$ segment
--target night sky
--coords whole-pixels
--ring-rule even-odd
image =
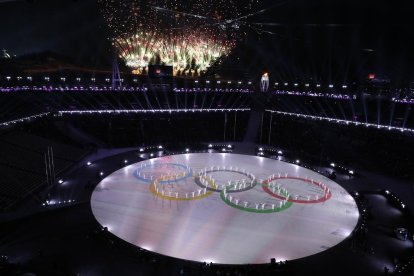
[[[278,3],[281,4],[259,15],[248,19],[251,22],[278,23],[278,26],[263,26],[262,28],[274,34],[249,29],[247,38],[242,41],[225,63],[222,68],[242,74],[252,74],[263,71],[270,71],[274,78],[286,80],[298,80],[313,79],[337,82],[345,82],[365,77],[370,72],[389,77],[395,82],[400,82],[404,79],[414,80],[414,21],[409,1],[335,0],[293,0],[289,1],[261,0],[258,8],[266,8]],[[0,48],[6,48],[10,54],[21,55],[50,50],[72,58],[76,61],[93,66],[104,66],[109,64],[112,56],[108,38],[111,33],[101,15],[96,0],[81,0],[77,1],[61,0],[13,1],[9,2],[0,0]]]

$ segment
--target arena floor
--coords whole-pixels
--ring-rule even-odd
[[[133,164],[116,171],[101,181],[92,194],[91,203],[93,214],[101,225],[120,238],[142,248],[169,256],[189,260],[227,264],[249,264],[268,263],[273,257],[277,261],[298,259],[318,253],[336,245],[350,235],[357,223],[359,215],[355,201],[340,185],[317,173],[296,165],[262,157],[223,153],[194,153],[157,158]]]

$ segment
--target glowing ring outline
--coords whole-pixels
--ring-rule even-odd
[[[246,176],[250,179],[252,184],[247,187],[243,189],[228,191],[226,192],[231,193],[235,193],[247,191],[253,189],[258,183],[258,182],[255,178],[251,178],[248,173],[240,171],[231,170],[227,169],[222,169],[218,168],[218,169],[209,170],[205,170],[206,173],[219,172],[231,172],[239,174]],[[217,192],[221,193],[223,191],[222,189],[214,188],[207,187],[202,184],[200,180],[202,176],[199,175],[195,177],[195,182],[199,187],[206,188],[210,191]],[[203,177],[203,179],[207,180],[205,181],[211,181],[208,179]]]
[[[329,190],[326,195],[316,200],[299,200],[288,198],[288,199],[285,197],[274,193],[269,189],[268,184],[273,181],[280,179],[290,179],[301,180],[301,181],[315,185],[320,188],[323,188],[321,182],[318,182],[311,180],[303,178],[290,176],[277,176],[267,179],[262,182],[262,187],[264,191],[273,197],[283,200],[287,200],[288,202],[306,204],[311,204],[320,203],[324,202],[328,200],[332,197],[332,192]]]
[[[169,184],[183,180],[193,176],[193,170],[188,166],[182,164],[176,163],[163,163],[161,164],[146,164],[142,167],[135,170],[134,169],[133,176],[137,179],[147,183],[152,183],[154,180],[144,178],[140,176],[139,175],[140,170],[141,170],[148,167],[153,167],[156,165],[171,165],[179,167],[185,169],[186,173],[185,175],[181,177],[176,179],[164,180],[160,181],[160,184]]]
[[[199,200],[208,197],[214,193],[213,191],[207,191],[206,189],[206,193],[203,194],[198,196],[192,197],[177,197],[165,195],[156,191],[155,188],[155,184],[154,184],[156,180],[149,185],[150,190],[155,196],[168,200],[180,201],[184,201]]]
[[[241,206],[231,202],[224,197],[224,189],[221,193],[220,191],[220,197],[223,201],[223,202],[232,207],[243,211],[255,213],[261,213],[263,214],[268,213],[272,213],[281,212],[291,207],[293,204],[292,202],[286,201],[286,203],[281,207],[282,208],[278,207],[274,209],[261,209],[249,208]]]

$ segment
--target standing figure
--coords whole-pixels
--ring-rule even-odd
[[[269,77],[268,73],[264,73],[261,78],[260,86],[261,90],[261,92],[267,92],[269,88]]]

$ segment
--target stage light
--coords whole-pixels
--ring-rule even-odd
[[[282,155],[283,153],[280,149],[278,152],[279,155]]]
[[[387,190],[385,190],[386,195],[387,194],[389,194],[391,193]]]
[[[152,153],[151,152],[150,157],[153,157],[155,155]]]
[[[159,148],[157,149],[163,149],[163,146],[161,145],[157,147]]]
[[[351,170],[350,169],[349,174],[353,175],[355,173],[353,172],[355,171]]]
[[[100,174],[100,176],[103,176],[104,174],[105,173],[101,171]]]
[[[263,151],[263,148],[259,148],[259,151]]]
[[[185,151],[188,152],[191,150],[189,149],[187,147]]]
[[[336,167],[336,164],[335,163],[331,163],[330,166],[332,167]]]
[[[299,164],[300,162],[300,160],[296,160],[296,164]]]
[[[318,87],[318,88],[322,86],[319,84],[317,84],[316,87]]]
[[[342,88],[345,89],[347,88],[347,85],[343,85]]]
[[[285,86],[288,86],[288,83],[284,83]]]
[[[227,148],[232,148],[232,145],[227,145]]]
[[[307,84],[305,84],[305,87],[309,87],[310,86],[307,82]]]
[[[124,163],[127,164],[128,162],[128,160],[124,160]]]
[[[404,209],[405,208],[405,204],[401,203],[401,207]]]
[[[139,151],[142,152],[144,151],[144,148],[140,148]]]
[[[87,166],[93,165],[92,164],[89,160],[87,163]]]
[[[298,87],[298,83],[294,83],[295,88],[297,85]]]
[[[333,88],[334,87],[331,83],[329,86],[329,88]]]
[[[214,146],[211,144],[209,144],[208,147],[211,148]]]
[[[62,184],[64,182],[61,178],[58,182],[60,184]]]

